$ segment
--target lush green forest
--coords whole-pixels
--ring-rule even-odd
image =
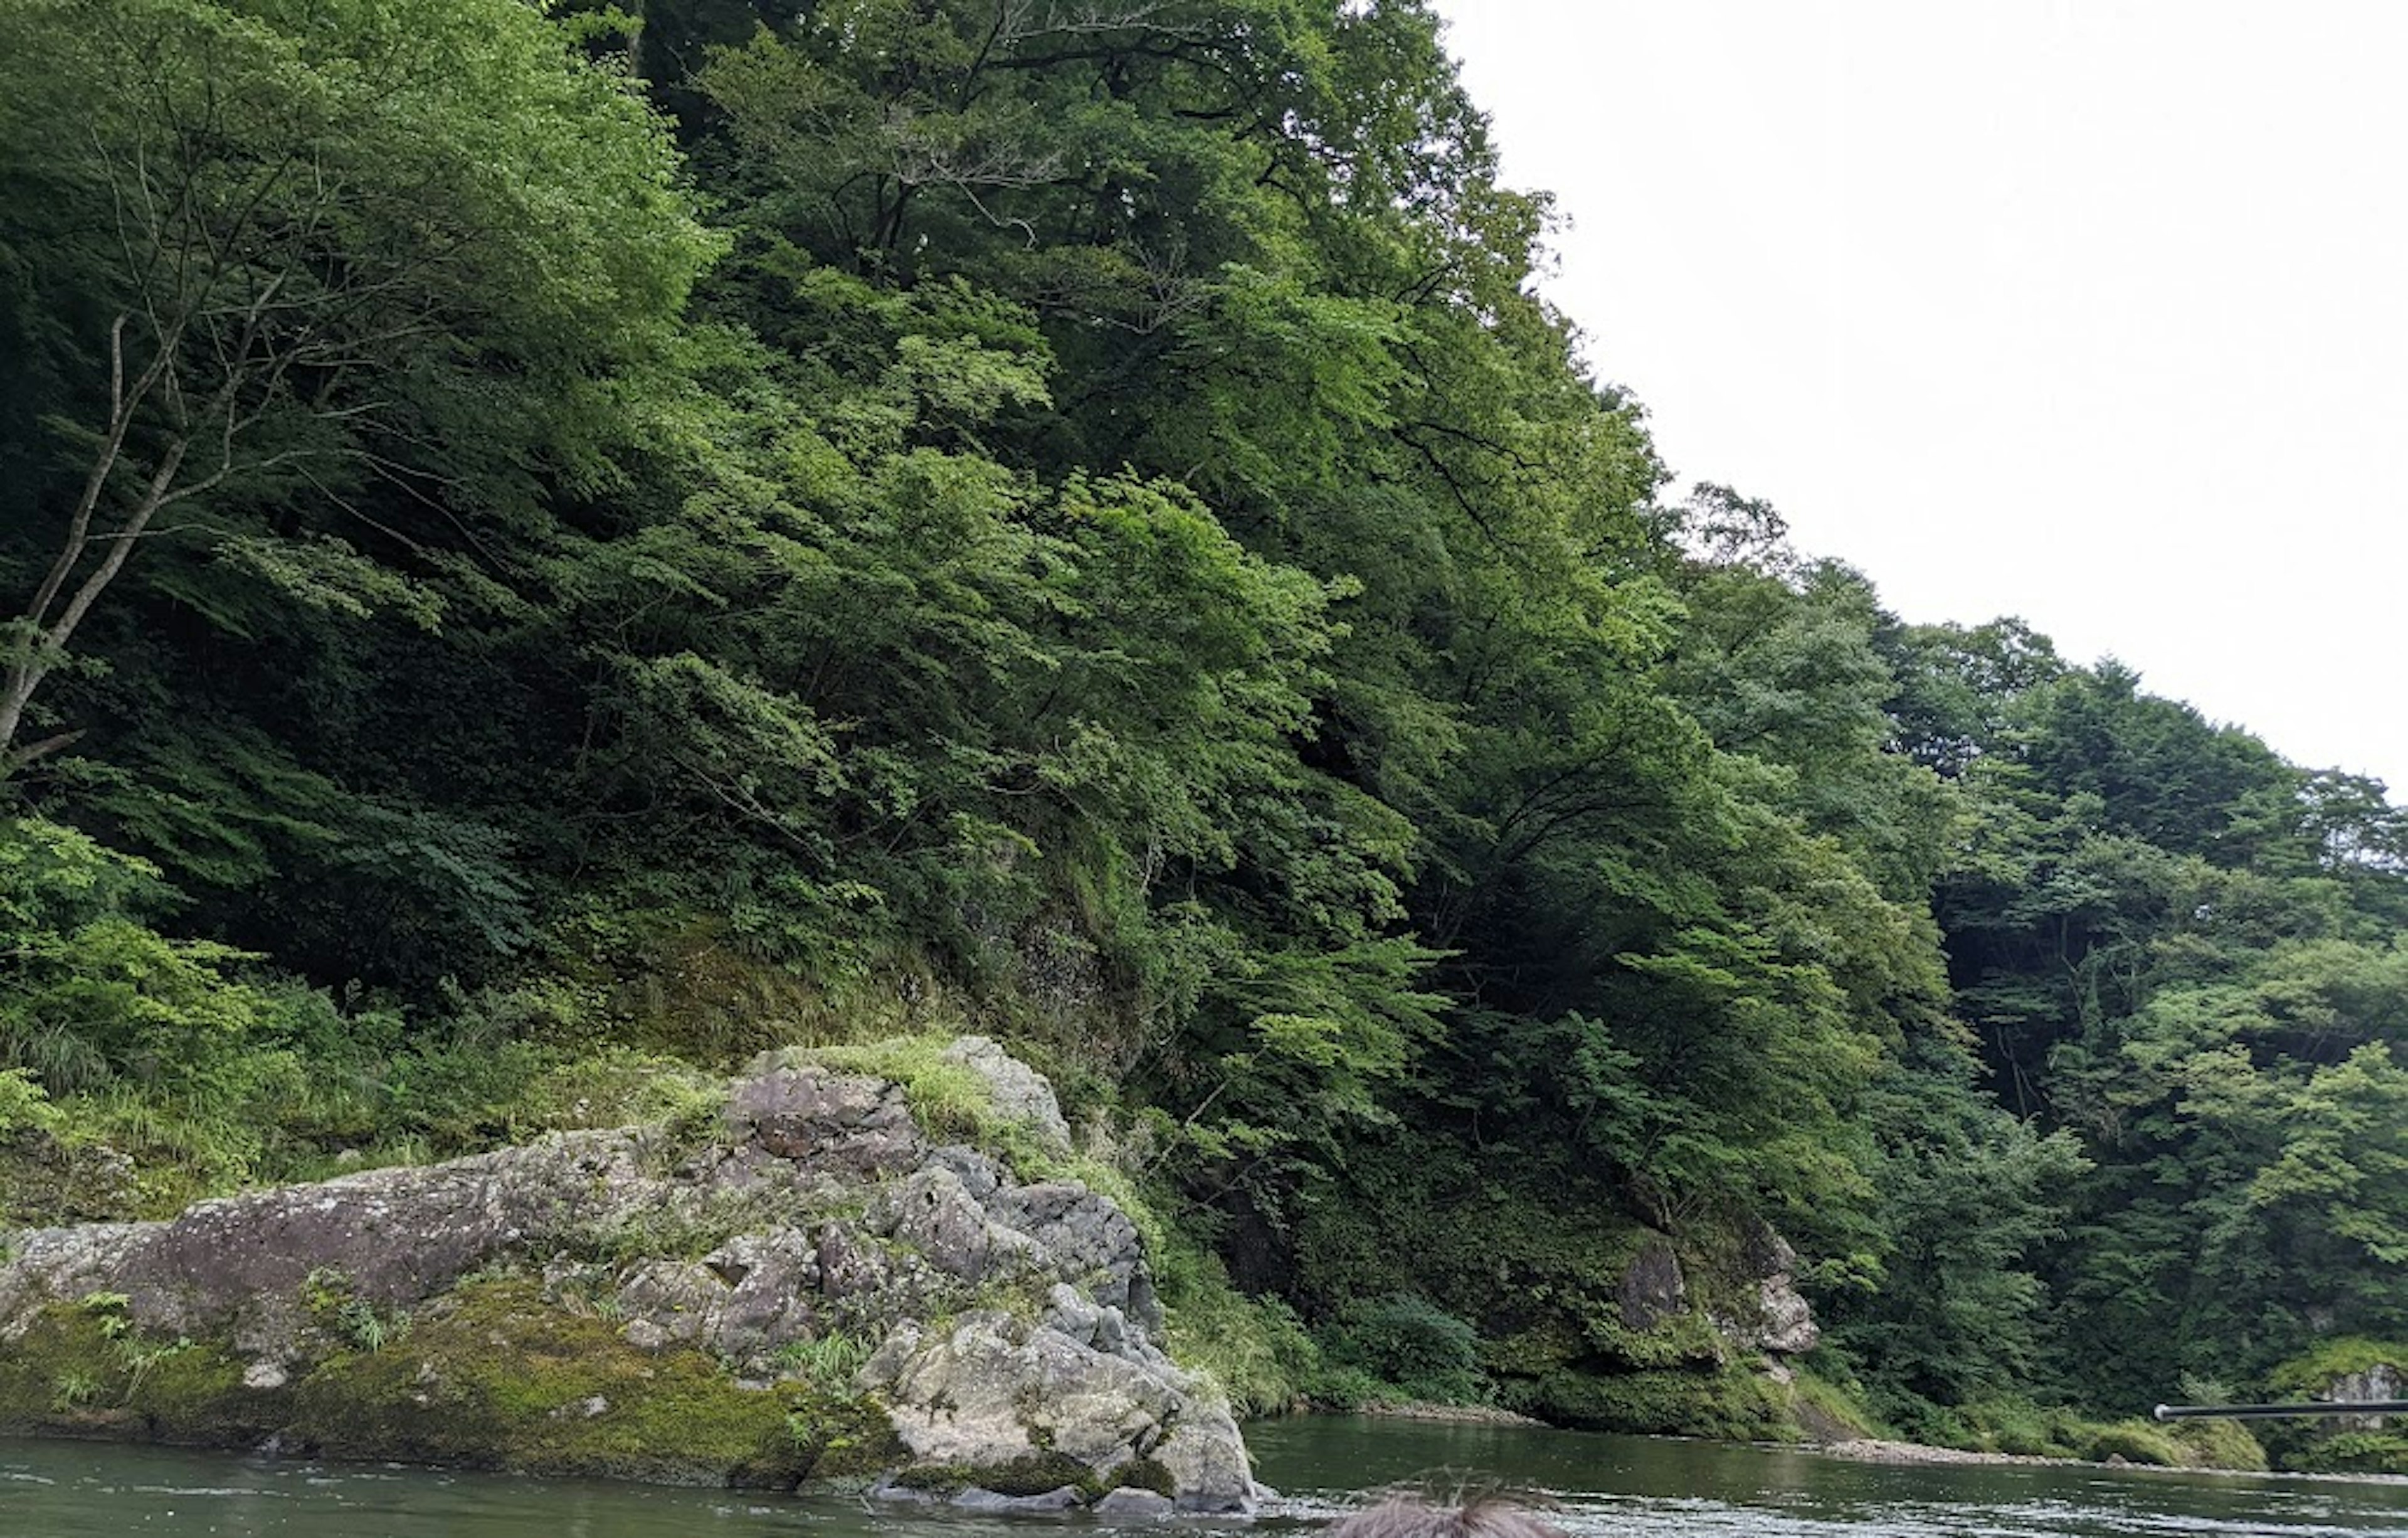
[[[638,7],[494,0],[11,0],[0,31],[0,1217],[51,1220],[163,1211],[199,1193],[610,1121],[762,1047],[975,1022],[1037,1060],[1179,1231],[1172,1295],[1254,1350],[1226,1370],[1257,1404],[1403,1387],[1602,1425],[1756,1428],[1749,1403],[1698,1399],[1710,1343],[1629,1327],[1612,1301],[1637,1247],[1667,1235],[1706,1295],[1777,1230],[1827,1330],[1806,1367],[1903,1431],[1998,1442],[2024,1405],[2124,1414],[2190,1387],[2244,1388],[2349,1340],[2408,1337],[2408,818],[2373,781],[2302,767],[2016,624],[1907,625],[1846,566],[1793,552],[1770,506],[1713,485],[1676,498],[1638,402],[1598,376],[1543,299],[1547,201],[1512,187],[1419,0],[651,0]]]

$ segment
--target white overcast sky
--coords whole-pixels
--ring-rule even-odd
[[[2293,761],[2378,775],[2408,801],[2408,716],[2400,691],[2408,574],[2408,4],[2101,0],[1437,0],[1471,94],[1491,113],[1511,182],[1552,190],[1569,221],[1546,292],[1581,327],[1598,375],[1634,390],[1677,477],[1723,481],[1781,508],[1801,550],[1856,565],[1911,621],[2024,616],[2084,663],[2111,653],[2143,672],[2145,686],[2259,732]]]

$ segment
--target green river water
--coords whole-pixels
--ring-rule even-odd
[[[1341,1512],[1362,1489],[1410,1478],[1546,1490],[1559,1504],[1555,1519],[1580,1538],[1748,1535],[1752,1538],[2122,1538],[2126,1535],[2408,1535],[2408,1484],[2208,1475],[2070,1467],[1908,1467],[1858,1464],[1799,1452],[1534,1430],[1322,1417],[1249,1427],[1261,1477],[1283,1490],[1252,1531],[1272,1538]],[[79,1538],[322,1535],[337,1538],[1036,1538],[1045,1530],[1109,1531],[1094,1518],[1013,1520],[867,1506],[861,1502],[504,1477],[375,1465],[336,1465],[75,1443],[0,1441],[0,1538]],[[1202,1538],[1245,1526],[1224,1519],[1181,1519],[1140,1527],[1179,1538]]]

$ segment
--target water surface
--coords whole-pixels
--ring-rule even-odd
[[[1555,1518],[1579,1538],[2166,1538],[2176,1536],[2305,1538],[2408,1533],[2408,1485],[2057,1467],[1903,1467],[1859,1464],[1799,1452],[1512,1428],[1320,1417],[1250,1426],[1261,1476],[1283,1490],[1254,1531],[1283,1538],[1347,1508],[1367,1489],[1407,1479],[1546,1490],[1560,1503]],[[1111,1531],[1093,1518],[1011,1520],[882,1507],[826,1495],[801,1498],[224,1456],[145,1447],[0,1440],[0,1538],[1026,1538]],[[1226,1519],[1186,1519],[1132,1529],[1200,1538],[1240,1530]]]
[[[2408,1484],[2044,1465],[1880,1466],[1791,1450],[1502,1427],[1412,1424],[1329,1417],[1249,1427],[1248,1436],[1268,1480],[1280,1481],[1296,1509],[1318,1515],[1354,1488],[1404,1480],[1498,1484],[1551,1492],[1563,1503],[1555,1519],[1582,1538],[2130,1538],[2184,1534],[2317,1538],[2379,1533],[2408,1535]]]

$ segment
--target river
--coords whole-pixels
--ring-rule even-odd
[[[1555,1519],[1580,1538],[2108,1538],[2237,1535],[2297,1538],[2408,1532],[2408,1484],[2194,1474],[2065,1466],[1894,1466],[1854,1463],[1800,1452],[1499,1427],[1321,1417],[1250,1426],[1261,1476],[1283,1490],[1254,1531],[1273,1536],[1337,1514],[1366,1488],[1412,1478],[1546,1489],[1560,1504]],[[1048,1530],[1101,1531],[1096,1520],[1015,1521],[866,1506],[855,1499],[785,1497],[232,1457],[160,1448],[0,1440],[0,1538],[1033,1538]],[[1203,1538],[1241,1526],[1223,1519],[1146,1525],[1180,1538]]]

